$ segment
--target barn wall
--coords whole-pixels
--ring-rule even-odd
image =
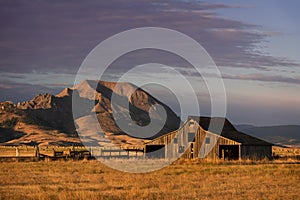
[[[242,145],[241,148],[241,155],[243,159],[256,159],[271,158],[272,156],[272,146],[263,146],[247,145],[248,146]]]
[[[220,137],[218,137],[218,138],[215,145],[212,148],[210,152],[210,149],[207,149],[208,153],[209,152],[205,158],[209,160],[215,160],[219,159],[219,149],[220,145],[240,145],[240,143],[238,143],[232,140],[226,138]],[[203,145],[203,147],[207,147],[207,145]],[[214,137],[216,137],[215,135]]]
[[[188,137],[186,133],[190,132],[189,131],[188,123],[186,123],[181,129],[177,130],[162,136],[151,141],[145,144],[146,153],[148,148],[152,148],[149,146],[154,145],[165,145],[165,158],[176,158],[181,156],[188,147]]]
[[[182,157],[190,159],[195,158],[203,158],[211,160],[215,160],[219,159],[219,145],[240,145],[240,143],[234,141],[206,131],[199,126],[198,127],[198,128],[195,135],[195,141],[191,144]],[[209,138],[209,143],[206,143],[206,138]]]

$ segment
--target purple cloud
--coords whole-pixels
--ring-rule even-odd
[[[254,51],[254,47],[268,35],[250,31],[261,27],[215,16],[213,9],[233,7],[225,4],[213,4],[194,2],[168,1],[162,3],[158,1],[142,1],[138,0],[132,1],[127,0],[123,1],[98,1],[94,0],[85,2],[79,1],[33,1],[22,0],[18,1],[0,1],[0,71],[11,72],[51,71],[58,73],[75,73],[83,60],[90,50],[101,41],[114,34],[128,29],[145,26],[156,26],[170,28],[183,32],[197,40],[206,48],[218,65],[223,66],[250,67],[273,66],[295,66],[296,64],[288,60],[265,55],[261,52]]]
[[[246,80],[253,80],[258,81],[273,82],[288,83],[295,84],[300,84],[300,77],[289,77],[278,75],[272,75],[254,74],[236,75],[230,75],[226,74],[222,76],[223,78],[228,79]]]
[[[5,101],[12,101],[15,103],[31,99],[38,94],[50,93],[51,94],[56,94],[62,90],[64,88],[54,87],[56,88],[49,87],[42,85],[34,85],[22,83],[6,82],[1,81],[0,84],[0,102]]]

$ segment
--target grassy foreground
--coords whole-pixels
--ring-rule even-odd
[[[173,164],[159,171],[143,174],[133,174],[116,171],[109,168],[97,161],[65,161],[46,162],[43,161],[39,162],[6,162],[0,163],[0,199],[131,199],[223,199],[299,199],[300,169],[300,164],[254,164],[249,165],[231,164],[203,164],[187,162],[179,164]]]

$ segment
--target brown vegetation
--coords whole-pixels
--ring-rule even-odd
[[[1,163],[0,180],[0,199],[299,199],[300,164],[254,164],[220,163],[222,164],[195,163],[190,161],[171,165],[161,170],[155,172],[143,174],[132,174],[116,171],[109,168],[97,161],[91,161],[65,162],[58,161],[54,162],[19,162]]]
[[[296,159],[300,160],[300,147],[285,147],[273,146],[272,150],[273,154],[274,157],[276,158],[287,159],[291,158],[292,159]]]

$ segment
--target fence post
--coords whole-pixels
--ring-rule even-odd
[[[40,158],[39,148],[38,145],[36,145],[35,152],[35,156],[37,160],[38,162]]]
[[[19,150],[17,146],[16,149],[16,157],[19,157]]]

